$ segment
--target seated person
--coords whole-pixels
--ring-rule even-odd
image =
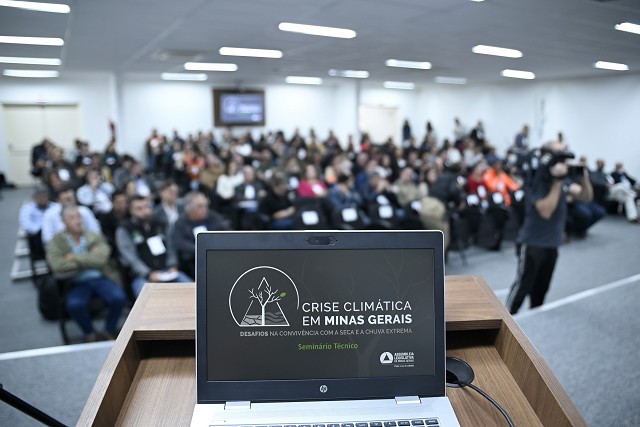
[[[626,217],[632,223],[640,223],[638,215],[638,208],[639,204],[637,201],[639,193],[638,182],[624,171],[624,166],[621,162],[617,162],[615,167],[615,171],[609,176],[609,195],[610,199],[624,204]],[[604,161],[598,161],[602,163],[602,169],[604,169]]]
[[[322,180],[318,179],[318,172],[315,165],[307,164],[304,170],[304,175],[297,189],[297,193],[299,197],[308,198],[325,198],[328,193],[328,187]]]
[[[274,173],[269,182],[267,189],[267,195],[260,201],[260,210],[268,219],[268,228],[274,230],[291,230],[293,226],[296,210],[292,202],[288,196],[288,182],[284,175],[278,173]]]
[[[111,196],[112,209],[109,212],[98,217],[102,231],[107,241],[112,249],[112,258],[118,260],[119,258],[119,254],[116,243],[116,230],[121,224],[129,218],[129,201],[127,195],[122,191],[117,190]]]
[[[33,199],[21,206],[19,213],[19,222],[20,226],[27,234],[29,245],[31,260],[40,260],[45,258],[44,247],[42,241],[41,232],[45,213],[54,203],[49,200],[49,193],[47,188],[43,186],[37,186],[33,194]]]
[[[79,203],[90,208],[96,215],[108,213],[112,209],[111,200],[111,194],[115,191],[115,187],[111,184],[107,182],[104,182],[101,176],[97,170],[92,169],[87,172],[86,179],[86,183],[77,189],[77,198]]]
[[[502,159],[490,155],[488,162],[490,167],[482,176],[482,181],[488,192],[501,194],[505,205],[510,207],[512,204],[511,192],[512,193],[520,189],[520,186],[504,171]],[[496,204],[499,204],[496,200]]]
[[[188,282],[192,281],[188,276],[178,270],[178,260],[170,239],[168,239],[161,224],[153,220],[151,205],[147,198],[140,196],[136,196],[130,200],[130,219],[124,222],[116,231],[116,243],[121,256],[121,263],[130,269],[134,278],[131,285],[133,293],[137,298],[146,282]]]
[[[154,220],[158,221],[165,229],[165,234],[170,237],[175,223],[184,211],[184,205],[178,201],[179,190],[177,185],[172,181],[166,181],[159,187],[160,203],[155,206],[153,210],[153,214]]]
[[[109,265],[111,249],[102,236],[93,232],[84,230],[80,208],[76,206],[65,206],[61,215],[65,228],[54,236],[47,246],[46,251],[47,260],[52,270],[56,274],[70,275],[70,287],[66,295],[66,306],[70,316],[83,330],[85,342],[91,342],[100,339],[115,339],[119,319],[126,300],[125,292],[118,284],[119,279],[118,272]],[[97,297],[104,301],[108,308],[104,333],[96,333],[93,326],[89,310],[89,304],[93,296]]]
[[[481,199],[490,200],[487,205],[487,211],[493,222],[495,227],[494,236],[494,242],[490,245],[488,249],[496,251],[500,251],[506,224],[510,216],[510,211],[508,208],[516,203],[511,194],[519,190],[520,186],[504,171],[502,159],[494,156],[489,156],[489,168],[482,174],[482,185],[486,191],[483,196],[481,186],[477,187],[478,194]]]
[[[583,238],[587,236],[587,230],[598,221],[606,215],[606,209],[593,200],[593,190],[591,186],[588,174],[588,170],[584,168],[584,178],[588,184],[588,202],[579,200],[578,195],[584,194],[582,185],[576,182],[571,182],[567,178],[567,182],[569,183],[567,195],[568,210],[567,215],[567,221],[565,229],[568,234],[573,234],[579,238]]]
[[[371,219],[363,212],[364,204],[362,197],[355,189],[353,185],[353,179],[349,176],[345,174],[340,174],[338,177],[338,181],[329,191],[328,200],[329,206],[334,216],[339,214],[347,209],[351,211],[355,210],[355,211],[365,227],[371,225]],[[342,217],[344,220],[344,215]]]
[[[198,192],[192,192],[185,195],[185,206],[184,211],[175,223],[171,236],[176,251],[183,271],[192,278],[195,278],[195,235],[200,232],[207,231],[230,230],[230,225],[226,219],[216,212],[209,209],[207,197],[203,194]]]
[[[415,180],[415,171],[410,167],[405,167],[400,172],[398,180],[394,183],[393,188],[397,198],[398,202],[401,206],[409,206],[412,202],[420,200],[427,195],[428,189],[426,185],[418,185]]]
[[[51,205],[44,214],[42,229],[42,239],[45,246],[53,237],[57,233],[63,231],[65,227],[61,217],[61,212],[64,207],[73,206],[77,206],[76,199],[74,189],[68,186],[61,188],[57,195],[57,203]],[[78,209],[83,220],[83,229],[89,231],[96,233],[101,233],[101,229],[99,223],[91,210],[84,206],[78,206]]]
[[[142,163],[136,162],[132,164],[131,171],[132,177],[131,179],[135,188],[135,194],[140,196],[147,197],[154,197],[156,189],[152,181],[148,175],[145,171]]]
[[[246,165],[242,168],[244,179],[243,183],[237,186],[235,190],[235,201],[238,211],[238,225],[241,230],[254,230],[264,228],[258,212],[260,201],[266,194],[264,183],[256,178],[255,170],[252,166]]]

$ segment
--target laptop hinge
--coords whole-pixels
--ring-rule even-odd
[[[420,404],[421,402],[419,396],[397,396],[399,397],[395,397],[396,404],[399,405],[416,404]]]
[[[247,410],[251,409],[251,402],[249,401],[230,401],[225,403],[225,410]]]

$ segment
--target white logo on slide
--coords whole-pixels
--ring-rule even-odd
[[[286,309],[297,309],[299,304],[299,297],[296,285],[290,277],[281,270],[268,266],[259,266],[246,271],[237,279],[232,288],[229,297],[229,306],[232,317],[239,327],[266,327],[291,326],[285,314]]]
[[[380,355],[380,363],[383,364],[392,364],[394,359],[393,354],[389,352],[385,352]]]

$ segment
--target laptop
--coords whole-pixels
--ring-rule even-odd
[[[335,231],[262,232],[202,232],[196,238],[196,369],[197,399],[191,423],[192,427],[227,426],[329,427],[460,426],[445,392],[445,333],[443,235],[438,231]]]

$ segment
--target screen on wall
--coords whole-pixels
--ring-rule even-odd
[[[265,126],[265,94],[264,90],[213,89],[214,107],[214,124],[216,127],[239,126]]]

